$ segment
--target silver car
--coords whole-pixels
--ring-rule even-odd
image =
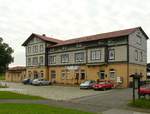
[[[93,80],[88,80],[80,84],[80,89],[91,89],[93,85],[93,84],[97,83]]]
[[[43,79],[35,79],[32,81],[32,85],[50,85],[52,83],[50,81]]]

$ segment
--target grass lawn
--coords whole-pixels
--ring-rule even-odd
[[[133,101],[129,103],[129,106],[137,107],[142,108],[150,109],[150,98],[149,100],[147,99],[139,99],[135,100],[135,103],[133,103]]]
[[[21,104],[17,103],[19,104],[15,103],[1,103],[0,106],[0,114],[93,114],[95,113],[85,112],[84,112],[72,109],[69,109],[54,107],[46,105],[36,104]]]
[[[26,95],[12,92],[6,91],[0,91],[0,99],[34,99],[32,100],[40,99],[44,99],[44,98],[37,96]]]
[[[0,73],[0,80],[5,80],[5,74]]]

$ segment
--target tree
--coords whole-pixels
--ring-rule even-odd
[[[13,63],[14,58],[12,56],[13,51],[14,52],[12,48],[11,47],[10,48],[8,44],[3,42],[3,38],[0,37],[0,73],[2,73],[6,71],[8,67],[8,66],[12,61]]]

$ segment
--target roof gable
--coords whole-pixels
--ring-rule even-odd
[[[40,35],[38,34],[32,33],[22,45],[22,46],[26,46],[30,40],[34,38],[35,37],[40,39],[46,42],[50,42],[55,43],[56,43],[56,44],[64,41],[60,40],[54,38],[48,37],[44,35]]]

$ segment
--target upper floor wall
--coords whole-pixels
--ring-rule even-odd
[[[82,50],[74,51],[63,52],[57,53],[49,53],[48,56],[48,64],[49,66],[54,65],[69,65],[84,64],[88,64],[90,65],[104,63],[121,62],[126,62],[127,60],[127,45],[121,45],[117,46],[105,47],[100,47],[86,48]]]
[[[129,63],[131,63],[145,65],[147,64],[147,39],[146,37],[140,29],[137,30],[131,34],[130,34],[128,38],[129,50]]]
[[[38,38],[34,37],[34,38],[30,40],[26,47],[26,56],[31,55],[40,54],[45,53],[46,43],[42,40]]]
[[[46,48],[49,46],[55,44],[51,42],[47,42],[36,37],[35,37],[31,39],[30,40],[27,44],[25,48],[26,50],[26,66],[44,66],[48,63],[45,62],[47,62],[46,59],[47,61],[47,56],[45,56],[46,54]]]

